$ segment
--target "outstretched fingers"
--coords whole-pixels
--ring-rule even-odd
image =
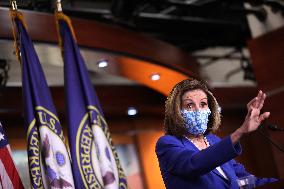
[[[258,108],[259,108],[262,98],[263,93],[260,89],[256,98],[257,99],[254,105],[256,105],[253,107]]]
[[[252,108],[252,105],[253,107],[257,100],[257,97],[256,97],[254,98],[249,102],[248,101],[247,108],[248,110]]]
[[[258,108],[261,109],[262,109],[262,108],[264,104],[264,102],[266,98],[266,94],[262,92],[262,94],[259,101],[259,104]]]
[[[265,98],[266,98],[266,94],[260,90],[258,93],[258,94],[253,100],[248,103],[248,109],[250,105],[251,108],[256,108],[261,110],[264,104]]]
[[[261,104],[261,102],[263,98],[263,92],[260,90],[255,98],[253,98],[249,103],[248,101],[247,108],[248,110],[252,108],[258,108]]]

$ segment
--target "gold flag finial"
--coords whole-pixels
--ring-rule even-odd
[[[12,0],[10,1],[13,12],[14,11],[18,10],[17,9],[17,5],[16,0]]]
[[[61,0],[56,0],[57,13],[58,12],[62,12]]]

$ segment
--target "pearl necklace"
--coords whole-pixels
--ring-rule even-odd
[[[200,150],[203,150],[197,146],[196,143],[197,142],[195,142],[191,139],[184,135],[184,137],[192,143]],[[206,145],[206,147],[209,147],[210,145],[206,137],[204,136],[203,135],[203,139]]]

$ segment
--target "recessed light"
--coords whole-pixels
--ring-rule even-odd
[[[103,68],[108,66],[108,61],[104,59],[99,61],[98,60],[97,64],[99,68]]]
[[[137,114],[137,112],[138,112],[136,108],[132,107],[129,107],[127,111],[127,113],[129,116],[133,116]]]
[[[156,73],[154,74],[153,74],[150,76],[151,80],[156,81],[160,79],[160,74]]]

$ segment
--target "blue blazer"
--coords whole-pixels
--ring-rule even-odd
[[[241,153],[241,147],[240,143],[233,145],[230,137],[229,136],[223,139],[222,140],[213,134],[206,135],[206,137],[210,145],[209,147],[201,151],[192,143],[184,137],[178,137],[167,135],[160,137],[156,145],[156,152],[159,162],[160,168],[165,185],[167,189],[221,189],[239,189],[236,178],[250,175],[241,164],[238,163],[233,159]],[[257,186],[274,181],[277,179],[269,178],[257,178],[256,183]],[[226,175],[228,179],[224,178],[215,168],[220,166]]]

